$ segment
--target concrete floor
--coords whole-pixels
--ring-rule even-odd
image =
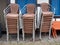
[[[0,41],[0,45],[60,45],[60,39],[58,39],[60,38],[56,39],[44,40],[32,42],[33,41],[18,41],[20,42],[14,41],[7,41],[9,42],[4,41]]]
[[[43,35],[41,40],[39,40],[39,36],[37,34],[36,37],[36,41],[34,43],[32,40],[32,35],[26,35],[25,37],[25,41],[22,40],[22,35],[20,35],[20,40],[21,41],[17,42],[17,38],[16,37],[18,36],[14,35],[10,35],[9,38],[10,36],[8,43],[6,40],[6,34],[4,34],[0,39],[0,45],[60,45],[60,36],[59,34],[57,38],[52,38],[51,36],[51,39],[48,39],[48,35]]]

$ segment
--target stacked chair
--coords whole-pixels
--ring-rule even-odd
[[[7,34],[7,42],[9,38],[9,34],[17,34],[17,38],[19,41],[19,28],[18,24],[19,24],[18,22],[19,18],[19,8],[18,4],[10,4],[5,10],[4,8],[4,12],[5,16],[4,14],[6,24]]]
[[[40,30],[40,40],[41,38],[41,33],[44,32],[46,33],[49,32],[49,38],[50,40],[51,28],[52,23],[53,13],[49,11],[49,7],[50,8],[48,3],[41,3],[42,13],[41,21]]]
[[[22,16],[23,22],[23,40],[24,40],[24,36],[26,36],[24,34],[29,34],[33,34],[33,42],[35,39],[35,5],[33,4],[28,4],[26,5],[27,13]]]

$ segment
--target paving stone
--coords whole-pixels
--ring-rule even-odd
[[[23,43],[25,42],[18,42],[18,45],[25,45]]]
[[[11,45],[18,45],[17,41],[11,41]]]
[[[4,42],[0,41],[0,45],[2,45],[2,43]]]

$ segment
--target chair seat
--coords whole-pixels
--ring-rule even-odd
[[[9,13],[5,16],[8,18],[14,19],[18,19],[18,14],[15,14]]]
[[[44,16],[48,15],[48,16],[52,14],[52,12],[49,12],[47,11],[47,12],[43,12],[43,14],[45,14],[45,15],[43,15]],[[49,14],[49,15],[48,14]]]
[[[56,30],[60,30],[60,21],[54,21],[52,25],[52,29],[53,28]]]
[[[25,14],[24,13],[23,18],[27,18],[30,19],[34,18],[34,14]]]
[[[34,14],[25,14],[23,15],[23,19],[24,23],[23,21],[24,27],[24,33],[32,33],[33,29],[33,24],[34,18]]]
[[[42,26],[41,32],[49,32],[51,20],[52,20],[52,12],[50,12],[46,11],[48,12],[44,12],[42,13],[43,19],[41,27]]]
[[[8,31],[10,34],[14,34],[17,33],[17,26],[18,14],[7,13],[9,14],[6,15],[8,27]]]
[[[54,38],[58,37],[57,36],[57,34],[56,30],[60,30],[60,21],[54,21],[52,25],[52,33]]]

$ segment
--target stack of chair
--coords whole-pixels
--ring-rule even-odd
[[[6,17],[5,15],[6,23],[7,33],[7,41],[9,36],[8,35],[9,34],[17,34],[18,32],[16,31],[19,31],[18,24],[19,11],[19,9],[18,4],[11,4],[8,6],[9,7],[5,9],[6,15],[5,13]]]
[[[23,22],[24,30],[24,34],[33,34],[33,29],[35,32],[34,28],[35,18],[35,5],[33,4],[27,4],[26,8],[27,6],[27,13],[23,15]]]
[[[52,18],[53,13],[51,12],[43,12],[42,15],[43,16],[42,19],[42,27],[41,32],[49,32],[50,27]]]
[[[16,14],[9,14],[6,16],[7,18],[8,30],[9,34],[13,34],[17,33],[17,26],[18,16],[17,15],[19,14],[14,15]],[[9,15],[9,16],[8,17],[8,15]],[[11,15],[13,16],[10,16]]]
[[[46,32],[44,33],[49,32],[49,37],[50,39],[51,30],[51,26],[53,15],[53,13],[49,11],[49,4],[47,3],[43,3],[41,4],[42,12],[42,16],[40,29],[40,40],[41,38],[41,32]]]
[[[17,33],[17,25],[18,21],[17,23],[18,19],[18,5],[16,4],[10,4],[10,13],[9,13],[6,15],[8,28],[8,32],[11,33]]]

